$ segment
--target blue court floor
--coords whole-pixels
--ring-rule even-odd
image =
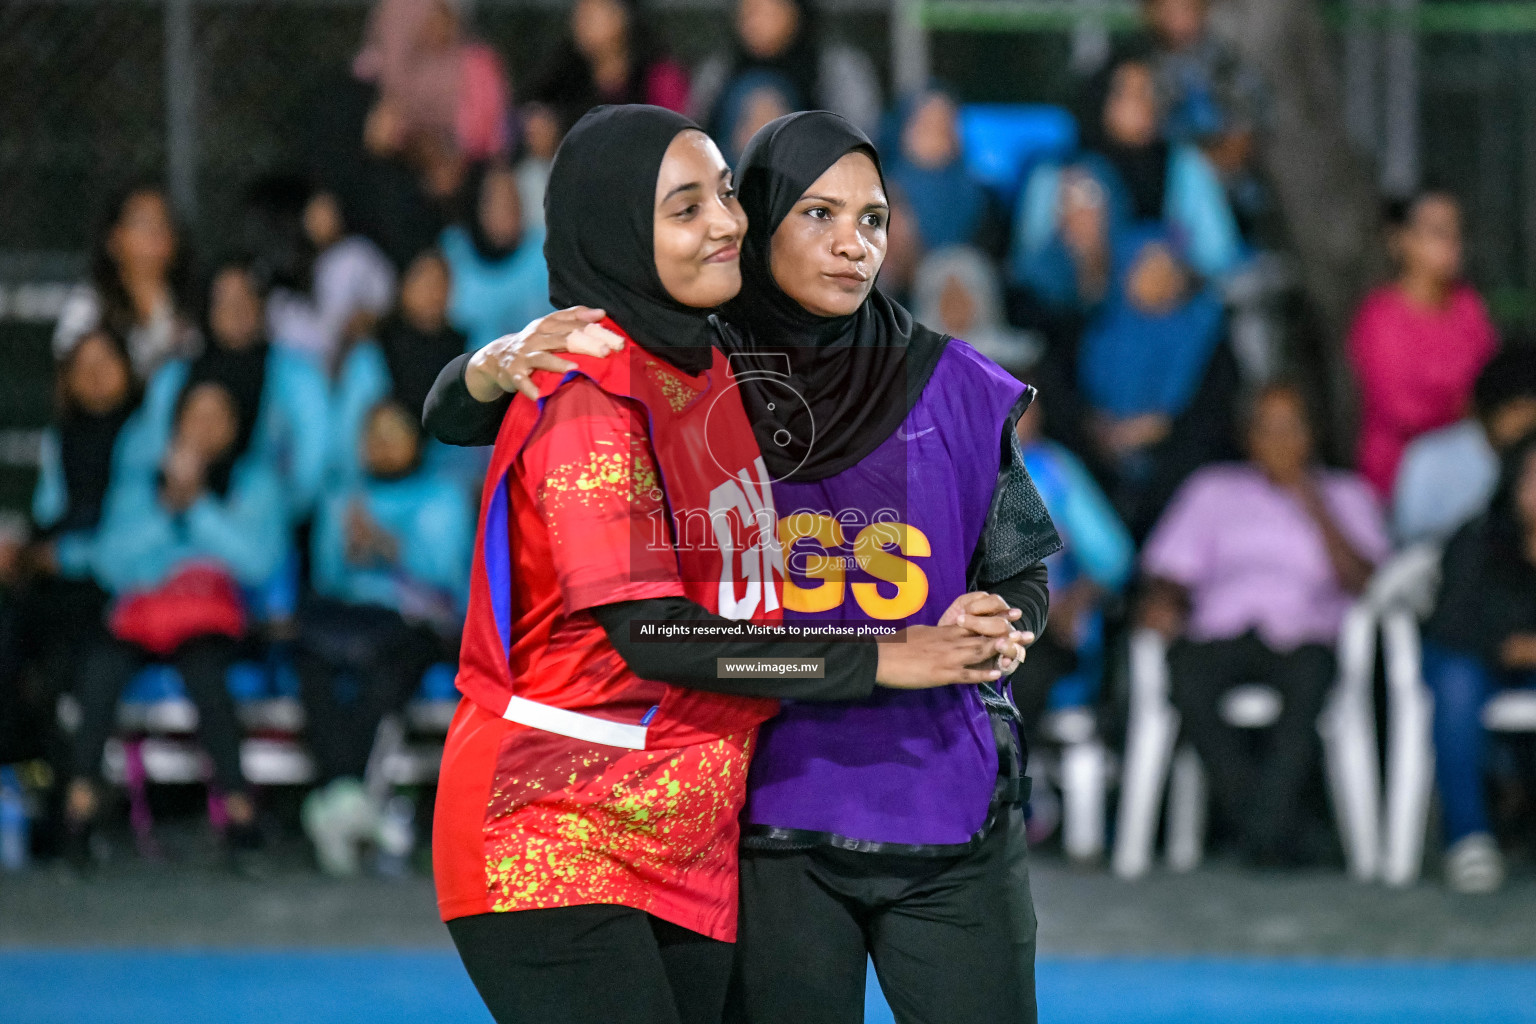
[[[453,953],[285,951],[239,952],[0,951],[0,1021],[10,1024],[419,1024],[490,1024]],[[1042,1024],[1335,1024],[1408,1024],[1536,1022],[1536,963],[1225,959],[1067,958],[1042,960],[1037,971]],[[888,1024],[893,1020],[871,975],[867,1024]]]

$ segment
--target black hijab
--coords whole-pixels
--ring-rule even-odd
[[[597,83],[591,65],[576,45],[573,35],[568,32],[557,45],[552,57],[537,75],[528,92],[529,99],[553,107],[562,129],[569,130],[582,116],[603,104],[618,105],[643,104],[648,96],[648,80],[651,69],[663,54],[649,30],[646,15],[639,0],[618,0],[626,12],[627,24],[628,76],[620,90],[604,92]]]
[[[402,315],[395,313],[386,318],[377,328],[377,339],[390,376],[392,397],[412,413],[419,421],[428,394],[438,375],[447,364],[466,350],[468,337],[445,322],[437,331],[424,331],[412,324]]]
[[[1526,463],[1536,452],[1536,432],[1528,435],[1501,456],[1501,478],[1485,514],[1462,526],[1447,544],[1442,561],[1442,580],[1435,609],[1425,627],[1425,635],[1452,649],[1498,659],[1502,645],[1512,635],[1536,630],[1536,569],[1525,545],[1526,527],[1518,506],[1518,493]]]
[[[118,407],[104,413],[93,413],[81,407],[69,397],[63,385],[80,350],[78,345],[66,358],[59,371],[61,385],[59,395],[57,429],[60,447],[60,460],[68,503],[63,518],[50,529],[51,534],[94,528],[99,522],[110,474],[116,440],[123,426],[138,406],[141,397],[139,385],[134,381],[130,358],[125,345],[118,336],[107,332],[107,337],[129,380],[128,390]]]
[[[729,319],[745,333],[732,344],[745,352],[789,361],[790,386],[804,401],[772,401],[776,390],[762,384],[741,389],[767,466],[776,479],[817,480],[832,476],[864,459],[900,425],[921,395],[949,339],[915,322],[909,312],[876,288],[853,315],[831,318],[814,315],[782,291],[772,277],[769,256],[770,238],[808,187],[844,155],[855,150],[866,153],[880,169],[879,157],[867,136],[843,118],[823,110],[791,114],[772,121],[755,135],[742,154],[737,181],[750,226],[742,251],[743,292],[725,308]]]
[[[709,117],[711,134],[722,140],[728,138],[723,132],[727,104],[730,98],[732,84],[751,73],[768,73],[783,79],[792,85],[800,103],[813,106],[818,102],[821,52],[814,42],[821,37],[818,13],[808,0],[789,0],[798,11],[798,23],[795,34],[780,53],[766,57],[752,53],[741,39],[739,33],[735,34],[730,70]]]
[[[1116,74],[1127,65],[1140,65],[1151,69],[1150,57],[1134,52],[1112,62],[1091,80],[1085,94],[1086,100],[1080,113],[1085,148],[1097,152],[1113,167],[1125,189],[1132,217],[1139,221],[1162,221],[1164,216],[1171,147],[1165,138],[1160,136],[1143,146],[1130,146],[1112,138],[1105,127],[1104,121]]]
[[[473,166],[461,191],[459,219],[481,260],[487,263],[496,263],[510,256],[521,244],[526,233],[524,229],[508,244],[499,244],[491,240],[486,234],[481,220],[480,211],[487,179],[494,173],[513,173],[505,165],[490,161],[482,161]]]
[[[577,305],[602,308],[643,349],[694,375],[710,366],[715,333],[706,311],[689,307],[670,297],[656,273],[654,253],[654,214],[656,185],[660,166],[670,142],[683,130],[699,130],[695,122],[663,108],[646,105],[612,105],[596,107],[581,118],[563,140],[552,166],[546,194],[546,237],[544,249],[549,274],[550,300],[557,309]]]
[[[207,382],[219,384],[227,390],[234,402],[237,418],[237,436],[229,454],[210,473],[210,486],[221,496],[227,492],[230,471],[236,459],[249,448],[261,408],[266,381],[270,345],[263,337],[239,350],[225,348],[215,340],[193,361],[177,405],[177,417],[187,397],[197,385]]]
[[[234,466],[250,447],[260,410],[266,372],[267,343],[263,340],[239,351],[227,350],[212,344],[193,364],[176,403],[172,423],[173,437],[191,393],[201,384],[212,383],[224,389],[233,401],[237,423],[236,437],[229,449],[207,469],[206,480],[209,490],[220,498],[227,497]]]

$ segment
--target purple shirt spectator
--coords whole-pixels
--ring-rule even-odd
[[[1271,649],[1292,650],[1306,643],[1333,644],[1352,596],[1338,583],[1321,532],[1296,496],[1272,483],[1258,468],[1243,464],[1223,464],[1200,470],[1182,487],[1150,538],[1143,556],[1144,571],[1184,586],[1192,603],[1187,635],[1197,642],[1232,639],[1254,628]],[[1391,550],[1384,523],[1375,498],[1363,480],[1351,474],[1323,471],[1318,484],[1338,528],[1362,556],[1378,564]]]

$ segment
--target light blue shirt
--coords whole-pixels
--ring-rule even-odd
[[[273,345],[269,347],[263,392],[249,452],[275,469],[282,486],[290,517],[296,521],[309,514],[324,482],[328,453],[326,435],[330,420],[330,400],[327,380],[317,365],[296,351]],[[150,381],[140,413],[136,416],[123,458],[125,472],[153,479],[173,432],[176,403],[186,383],[191,367],[190,360],[177,360],[163,366]]]
[[[366,417],[372,408],[391,394],[392,382],[387,362],[378,344],[367,340],[353,347],[340,367],[331,400],[326,444],[327,476],[330,487],[357,483],[363,476],[360,449]],[[426,437],[423,464],[431,473],[449,477],[470,493],[477,493],[489,456],[488,449],[454,447]]]
[[[117,474],[108,490],[91,564],[98,582],[113,594],[153,588],[165,582],[181,566],[194,561],[213,561],[229,572],[243,587],[256,588],[269,582],[281,566],[288,549],[288,509],[281,480],[266,461],[249,452],[236,463],[226,496],[205,494],[181,514],[170,511],[160,500],[156,474]]]
[[[544,233],[542,229],[528,229],[517,249],[499,261],[489,262],[482,258],[466,231],[453,225],[443,232],[439,243],[450,268],[452,282],[448,313],[449,321],[468,336],[469,351],[475,351],[499,337],[516,331],[553,310],[549,300],[548,274],[543,252]]]
[[[405,614],[435,600],[461,614],[467,603],[469,572],[475,525],[472,511],[463,493],[452,481],[428,472],[418,472],[404,479],[389,482],[368,478],[330,489],[320,503],[312,538],[312,584],[318,595],[349,603],[386,607]],[[346,560],[347,513],[355,501],[377,525],[395,538],[400,546],[396,564],[359,566]]]
[[[1484,511],[1497,485],[1500,463],[1479,421],[1466,419],[1420,436],[1409,445],[1400,464],[1394,487],[1392,507],[1393,531],[1399,544],[1445,541],[1458,527]]]
[[[1076,456],[1056,442],[1038,438],[1024,450],[1025,465],[1041,496],[1063,542],[1062,558],[1072,564],[1071,576],[1085,575],[1106,591],[1118,592],[1128,580],[1134,568],[1135,551],[1132,539],[1103,492]],[[1058,582],[1058,574],[1054,572],[1050,576],[1054,590]]]
[[[1203,154],[1192,145],[1171,146],[1163,212],[1164,223],[1181,237],[1189,265],[1202,276],[1216,281],[1236,268],[1244,256],[1241,236],[1221,181]],[[1015,215],[1014,242],[1009,257],[1010,280],[1027,284],[1040,274],[1040,258],[1057,234],[1060,183],[1064,164],[1043,164],[1032,173],[1020,197]],[[1091,172],[1103,161],[1089,154],[1078,165]],[[1124,225],[1110,224],[1111,232]]]
[[[1135,550],[1132,539],[1099,486],[1076,456],[1061,445],[1045,439],[1037,439],[1024,449],[1024,462],[1062,539],[1063,548],[1046,560],[1053,595],[1084,576],[1112,594],[1123,589],[1134,569]],[[1075,671],[1055,681],[1048,699],[1049,710],[1091,705],[1103,677],[1103,609],[1096,608],[1079,620],[1079,633],[1073,640],[1079,663]]]

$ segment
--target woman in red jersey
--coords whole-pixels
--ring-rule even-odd
[[[537,374],[538,400],[520,397],[506,410],[485,486],[458,684],[465,696],[447,739],[435,819],[434,861],[440,908],[472,979],[500,1024],[711,1024],[721,1016],[736,925],[738,816],[757,725],[776,711],[774,697],[853,701],[880,685],[911,688],[997,679],[988,659],[1015,648],[1002,615],[970,627],[914,627],[896,644],[785,645],[773,639],[646,643],[647,620],[701,627],[743,618],[772,623],[781,613],[783,569],[769,480],[723,355],[713,347],[708,311],[737,294],[744,219],[719,150],[689,121],[658,107],[602,107],[583,118],[561,146],[548,187],[546,248],[554,303],[604,308],[607,328],[632,341],[617,359],[575,358],[572,372]],[[718,678],[717,657],[822,658],[824,676],[811,679]]]

